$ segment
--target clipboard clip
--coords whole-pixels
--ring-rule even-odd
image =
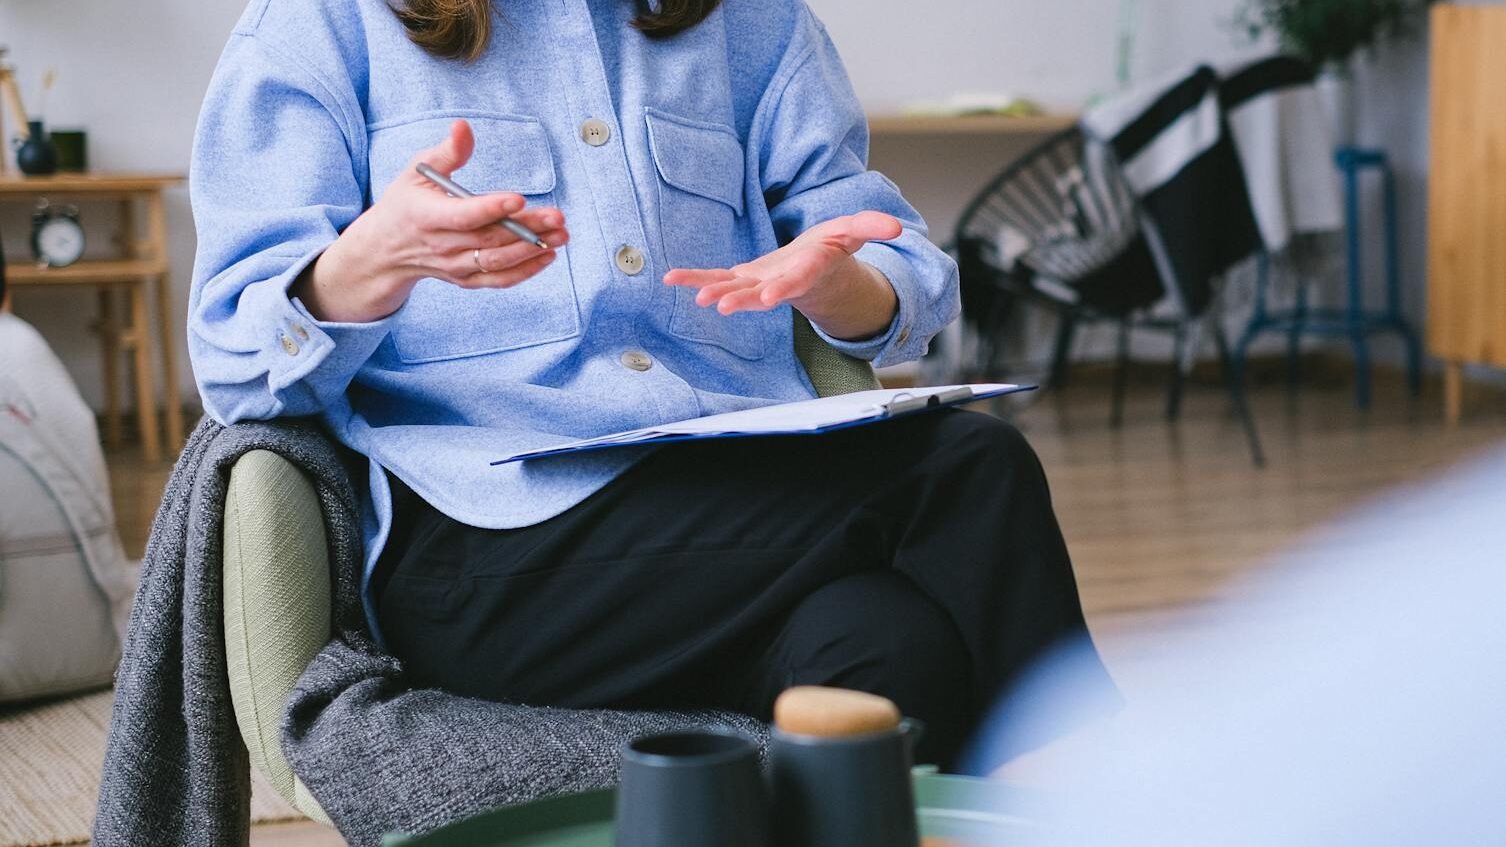
[[[941,393],[917,397],[905,394],[896,395],[889,403],[883,405],[883,417],[890,418],[938,407],[950,405],[974,399],[973,389],[964,386]]]

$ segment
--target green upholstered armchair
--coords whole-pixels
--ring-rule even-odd
[[[331,582],[321,510],[311,483],[293,465],[269,451],[252,451],[240,459],[232,470],[225,506],[224,539],[224,629],[231,696],[238,725],[253,764],[279,794],[312,819],[328,823],[326,816],[292,771],[280,748],[280,727],[284,705],[299,676],[330,637]],[[824,343],[797,312],[794,338],[797,355],[821,397],[880,387],[870,364],[847,356]]]

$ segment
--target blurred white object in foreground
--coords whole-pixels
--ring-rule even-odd
[[[1127,710],[1047,763],[1050,801],[1021,812],[1048,824],[1033,846],[1246,845],[1265,847],[1506,844],[1506,454],[1497,454],[1435,485],[1402,491],[1344,523],[1216,611],[1198,615],[1158,658],[1151,673],[1126,686]],[[1013,748],[1016,736],[1075,707],[1070,655],[1041,668],[1023,694],[1000,708],[1009,724],[981,747],[979,756]]]

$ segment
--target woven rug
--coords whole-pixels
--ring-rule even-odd
[[[87,842],[90,835],[111,708],[112,692],[104,691],[30,707],[0,707],[0,847],[47,847]],[[255,776],[251,809],[253,822],[300,820],[303,816],[279,798],[272,789]]]

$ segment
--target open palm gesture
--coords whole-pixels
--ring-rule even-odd
[[[895,217],[877,212],[864,212],[837,218],[811,228],[790,243],[758,259],[726,269],[674,269],[663,278],[666,284],[699,289],[695,301],[704,308],[714,305],[723,316],[746,311],[765,311],[788,303],[819,323],[822,315],[839,315],[845,302],[853,299],[853,286],[870,284],[876,271],[859,268],[852,255],[868,242],[896,239],[904,229]]]

